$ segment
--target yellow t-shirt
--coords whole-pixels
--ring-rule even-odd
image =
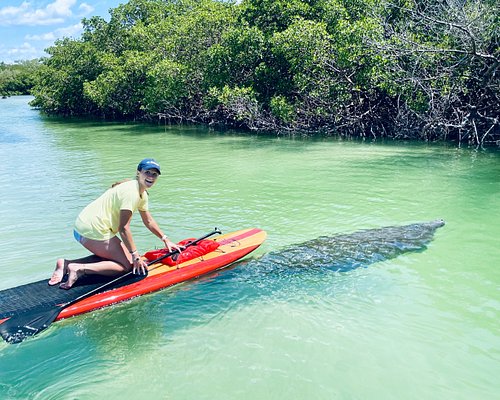
[[[97,240],[108,240],[117,234],[119,226],[120,210],[129,210],[133,213],[137,210],[144,211],[148,211],[148,193],[144,191],[141,198],[139,191],[139,185],[138,181],[134,179],[120,184],[108,190],[82,210],[75,222],[75,230],[85,238]]]

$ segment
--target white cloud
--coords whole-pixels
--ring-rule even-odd
[[[26,35],[25,38],[26,40],[35,41],[54,41],[56,38],[54,32],[50,32],[46,33],[38,35]]]
[[[55,33],[57,37],[75,37],[80,35],[83,29],[83,25],[81,23],[77,23],[77,24],[63,28],[57,29]]]
[[[60,28],[53,31],[38,35],[29,35],[29,34],[25,36],[25,40],[40,41],[54,41],[59,38],[66,37],[72,37],[74,38],[80,35],[83,27],[81,23],[79,23],[74,25],[63,28]]]
[[[44,52],[37,48],[26,42],[21,45],[16,47],[8,48],[3,47],[5,46],[0,46],[0,57],[3,61],[8,63],[12,63],[18,60],[22,60],[33,59],[38,58],[44,56]]]
[[[82,3],[79,7],[80,13],[81,16],[88,15],[94,11],[94,7],[86,3]]]
[[[27,25],[31,26],[38,25],[47,25],[65,22],[65,19],[72,16],[72,12],[71,8],[75,5],[77,0],[55,0],[44,8],[35,8],[30,2],[24,1],[19,7],[11,6],[0,8],[0,25]]]

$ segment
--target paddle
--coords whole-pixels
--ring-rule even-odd
[[[11,317],[6,321],[0,325],[0,335],[9,343],[18,343],[29,337],[33,336],[44,330],[55,320],[62,310],[82,300],[108,288],[127,277],[133,274],[132,270],[88,292],[83,294],[72,300],[63,304],[59,304],[55,305],[49,309],[29,311],[20,315],[15,315]],[[184,249],[197,243],[215,234],[219,234],[222,232],[216,228],[211,232],[182,246]],[[163,255],[147,264],[148,267],[162,260],[179,252],[177,249]]]

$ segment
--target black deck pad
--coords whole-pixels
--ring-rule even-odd
[[[81,277],[70,290],[59,289],[59,285],[51,286],[48,285],[48,279],[43,280],[0,291],[0,320],[7,318],[12,319],[22,319],[23,314],[32,314],[54,309],[54,308],[73,301],[85,294],[117,278],[115,277],[107,277],[96,275]],[[108,291],[115,288],[120,287],[136,282],[145,278],[146,276],[130,274],[112,284],[107,286],[100,291],[96,291],[96,293]],[[67,280],[67,275],[63,280]]]

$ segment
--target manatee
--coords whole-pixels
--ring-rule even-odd
[[[291,245],[277,251],[270,252],[259,260],[259,264],[267,265],[267,269],[272,268],[302,268],[307,267],[326,268],[338,271],[347,271],[352,269],[369,265],[373,263],[394,258],[403,253],[423,251],[431,241],[436,230],[445,225],[442,219],[428,222],[397,226],[360,230],[353,233],[330,236],[323,236],[295,245]]]

